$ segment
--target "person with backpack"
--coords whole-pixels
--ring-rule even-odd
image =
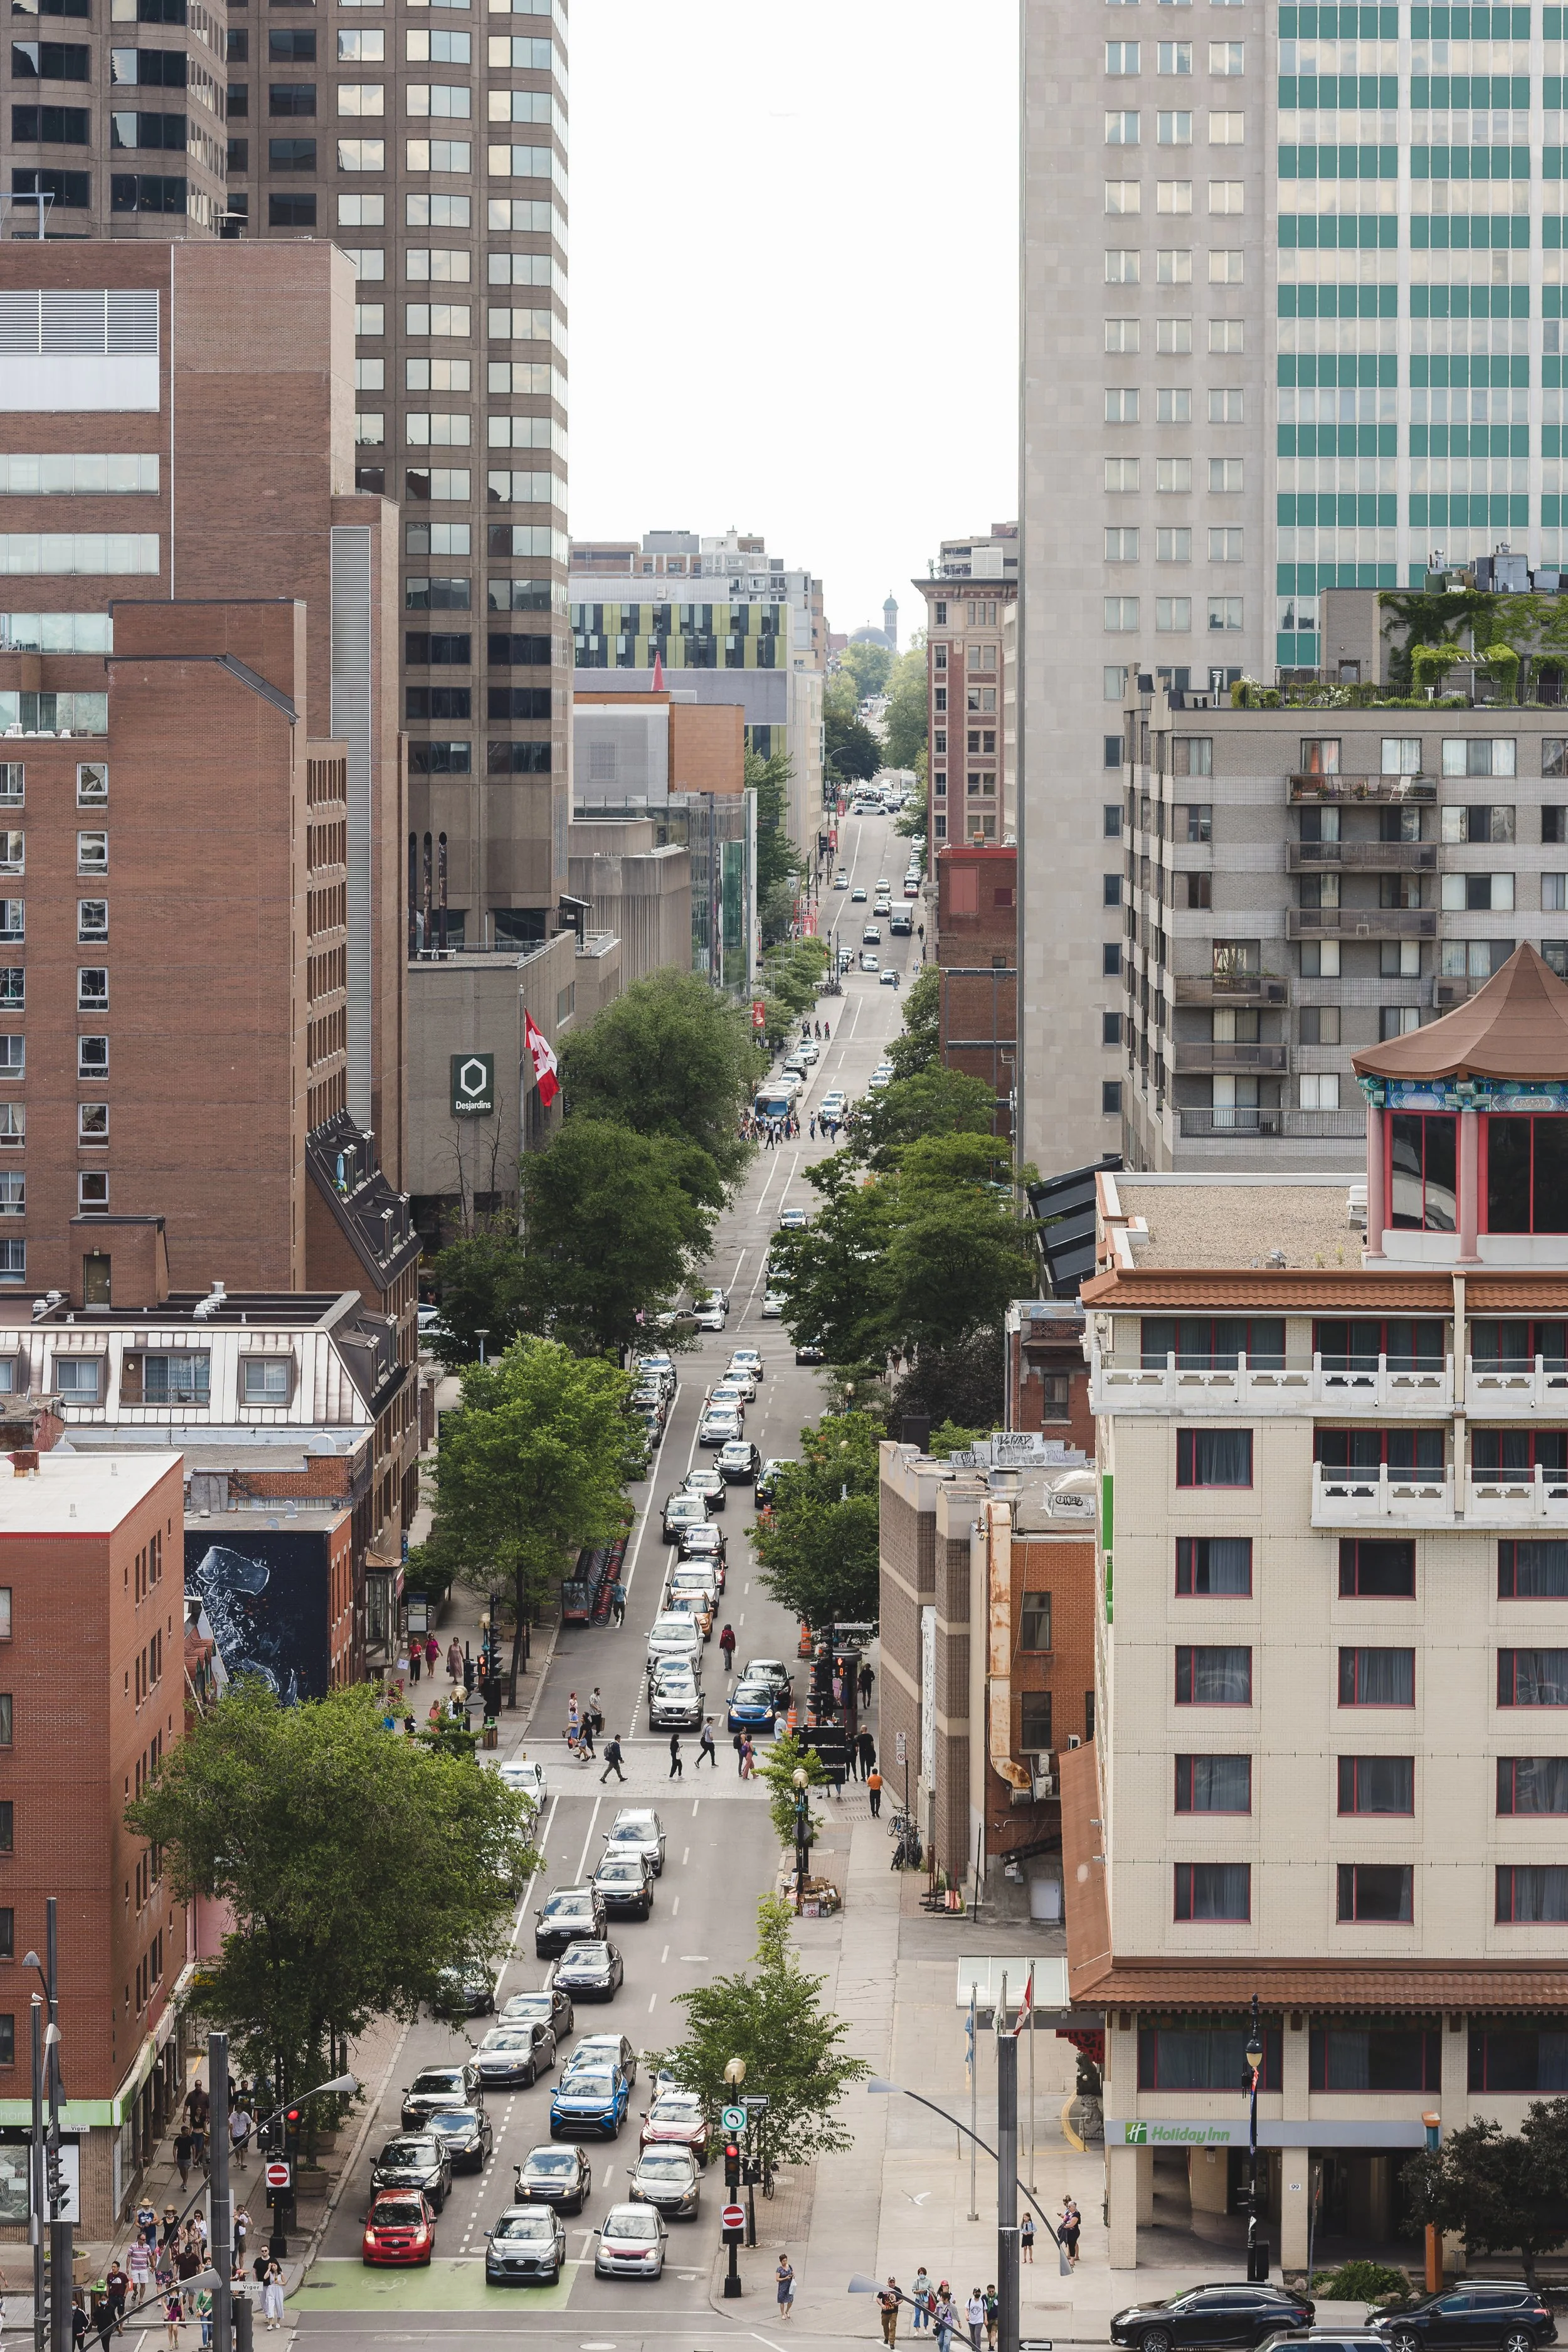
[[[718,1639],[724,1664],[724,1670],[727,1675],[733,1671],[733,1661],[736,1645],[736,1636],[731,1624],[726,1622]]]
[[[622,1752],[620,1738],[617,1732],[607,1743],[604,1751],[605,1770],[601,1774],[601,1785],[607,1781],[610,1772],[614,1772],[618,1781],[624,1782],[626,1777],[622,1769]]]

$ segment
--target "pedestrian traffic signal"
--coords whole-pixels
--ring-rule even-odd
[[[295,2105],[286,2110],[284,2141],[285,2153],[290,2160],[297,2159],[299,2153],[301,2119],[301,2110]]]
[[[724,2177],[726,2188],[733,2189],[741,2186],[741,2157],[739,2146],[733,2140],[726,2143],[724,2153]]]
[[[63,2200],[62,2168],[60,2149],[55,2146],[46,2146],[46,2194],[52,2214],[57,2211]]]

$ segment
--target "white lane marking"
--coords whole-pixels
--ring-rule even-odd
[[[750,1585],[749,1580],[743,1585],[742,1591],[742,1597],[749,1594]]]
[[[762,1192],[759,1196],[752,1213],[760,1217],[774,1176],[778,1172],[783,1158],[782,1153],[775,1150],[771,1156],[773,1163],[764,1182]]]
[[[683,1866],[688,1863],[690,1850],[689,1845],[684,1848],[681,1859]],[[665,1950],[668,1952],[668,1946]]]
[[[648,2007],[649,2013],[653,2012],[657,2004],[657,1992],[652,1992],[649,1997]]]
[[[668,1964],[669,1950],[669,1947],[667,1942],[661,1952],[660,1966]]]
[[[515,1955],[517,1940],[542,1866],[546,1842],[552,1830],[560,1800],[558,1796],[552,1799],[540,1837],[538,1848],[542,1856],[541,1865],[535,1869],[522,1893],[508,1941],[506,1954],[497,1969],[494,1990],[498,1994],[502,1975]]]
[[[671,1909],[671,1916],[672,1919],[677,1916],[679,1911],[679,1897],[678,1895],[673,1900]]]
[[[598,1813],[604,1801],[602,1797],[596,1797],[594,1802],[575,1882],[580,1884],[584,1879],[588,1853],[593,1839]]]

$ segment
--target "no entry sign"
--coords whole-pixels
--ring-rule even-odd
[[[721,2225],[724,2230],[743,2230],[745,2223],[744,2210],[738,2204],[727,2204],[721,2210]]]
[[[269,2189],[288,2189],[291,2184],[291,2168],[289,2162],[282,2160],[268,2160],[265,2167],[265,2185]]]

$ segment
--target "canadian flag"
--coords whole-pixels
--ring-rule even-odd
[[[525,1042],[533,1063],[536,1080],[542,1103],[548,1109],[560,1090],[557,1074],[557,1057],[553,1049],[534,1023],[531,1014],[525,1014]]]

